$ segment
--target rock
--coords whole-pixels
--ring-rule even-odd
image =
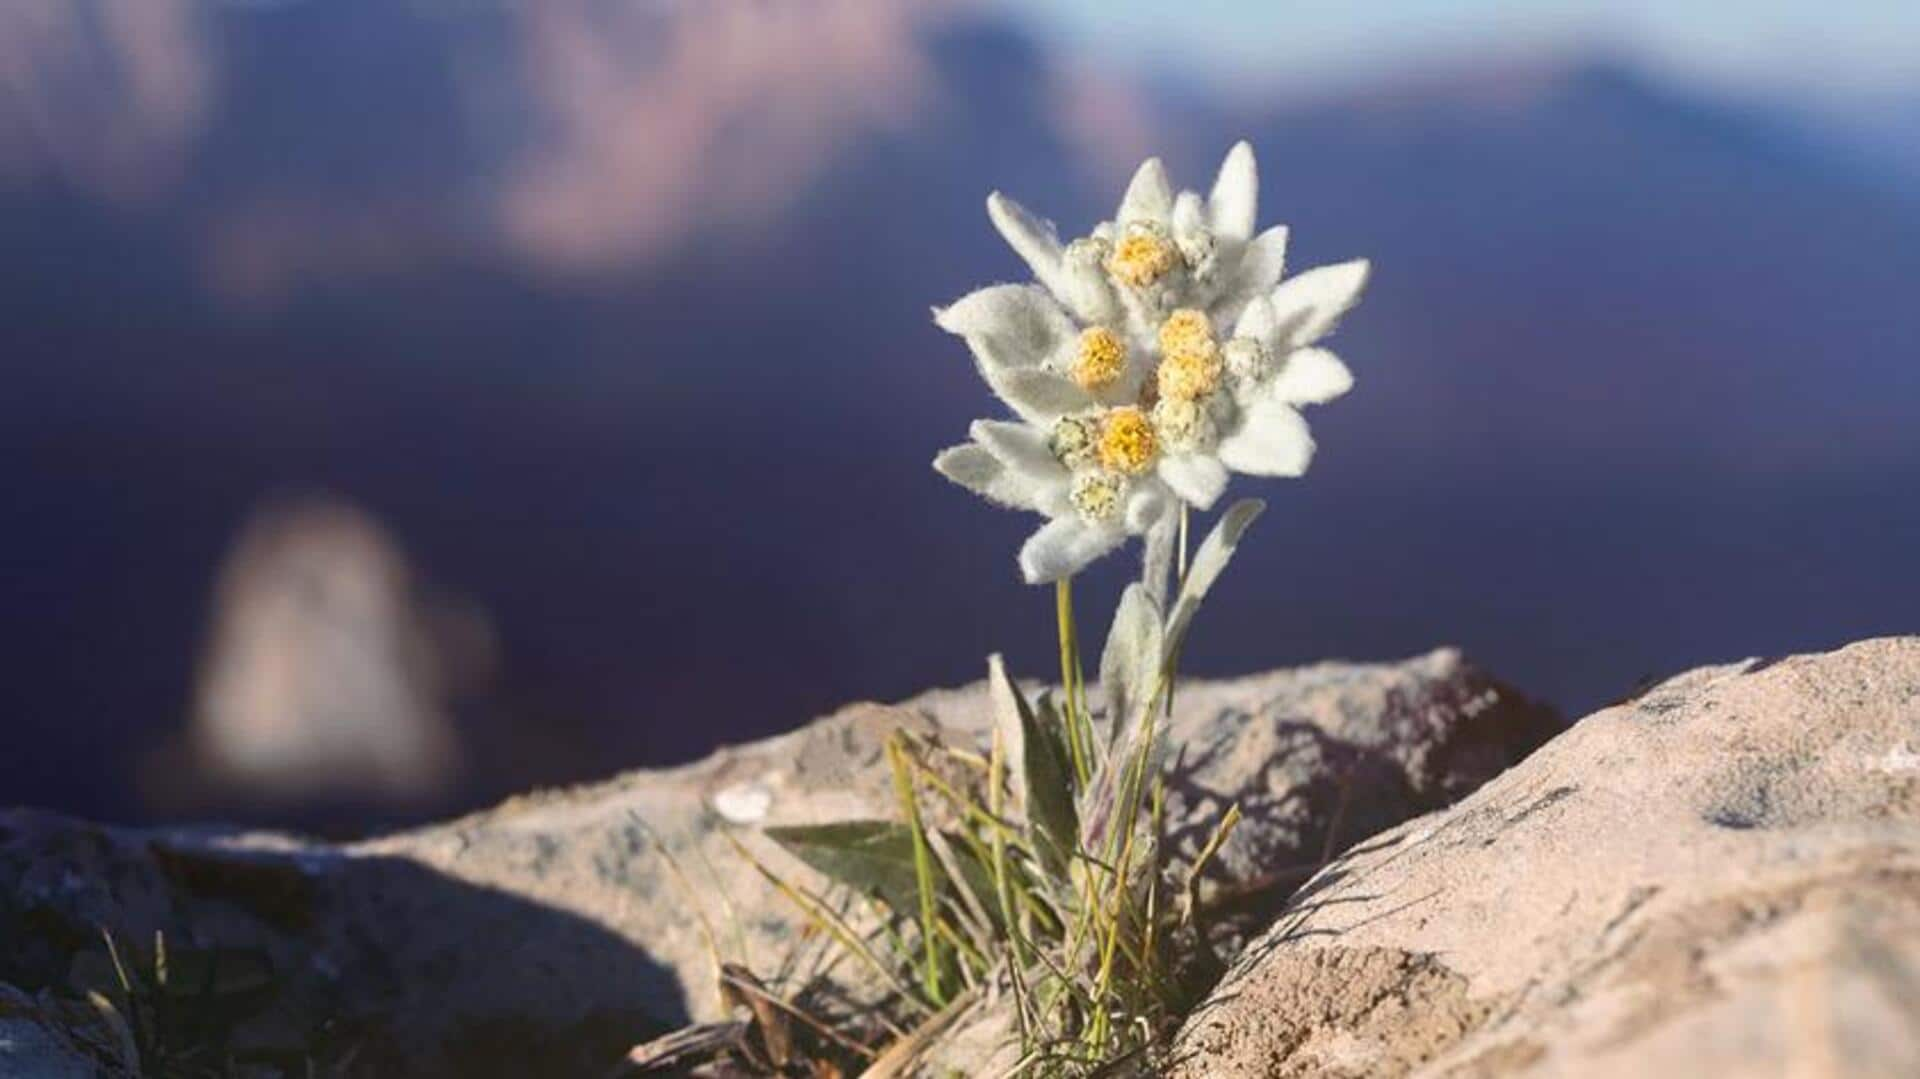
[[[97,1019],[85,1005],[38,999],[10,986],[0,984],[0,1074],[12,1079],[109,1079],[126,1074]]]
[[[1563,728],[1558,716],[1480,673],[1452,650],[1440,650],[1390,668],[1330,663],[1224,683],[1203,683],[1179,690],[1184,725],[1175,730],[1176,761],[1169,774],[1169,820],[1189,823],[1174,832],[1189,852],[1198,849],[1227,805],[1238,802],[1246,818],[1217,856],[1218,878],[1241,883],[1268,881],[1297,883],[1339,848],[1401,821],[1452,803],[1517,761]]]
[[[811,876],[759,835],[758,826],[892,815],[883,741],[898,727],[979,745],[988,723],[983,688],[930,692],[898,706],[856,705],[785,736],[723,750],[689,767],[629,773],[603,784],[518,798],[486,813],[403,834],[335,847],[279,835],[107,829],[30,811],[0,815],[0,939],[24,942],[0,957],[0,980],[33,989],[56,984],[102,925],[138,941],[160,929],[191,945],[263,948],[284,980],[282,1012],[318,1021],[397,1073],[568,1074],[602,1069],[636,1041],[691,1018],[724,1018],[714,988],[714,952],[767,974],[801,953],[817,960],[823,949],[800,943],[796,914],[731,846],[735,839],[797,881]],[[1185,754],[1170,778],[1169,817],[1195,843],[1230,799],[1248,813],[1220,865],[1222,887],[1296,883],[1326,847],[1445,804],[1495,775],[1559,729],[1557,716],[1497,683],[1449,649],[1390,665],[1329,664],[1229,681],[1183,683],[1171,734]]]
[[[1173,1048],[1174,1076],[1886,1076],[1920,1076],[1920,637],[1861,642],[1833,653],[1698,669],[1588,718],[1464,801],[1361,844],[1307,885],[1183,1027]]]
[[[455,784],[463,762],[447,706],[449,697],[484,659],[486,626],[473,614],[463,638],[446,631],[452,624],[437,605],[424,600],[398,544],[368,513],[334,498],[308,498],[268,505],[251,517],[222,568],[214,595],[214,615],[185,752],[170,755],[148,770],[150,793],[164,801],[190,801],[202,787],[250,802],[279,806],[346,800],[405,806],[431,800]]]

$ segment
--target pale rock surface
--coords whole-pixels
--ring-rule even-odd
[[[402,804],[441,794],[458,776],[461,754],[445,704],[458,670],[431,608],[420,599],[410,567],[392,536],[364,511],[338,499],[313,497],[263,506],[244,527],[219,574],[206,656],[201,667],[186,762],[208,781],[250,800],[282,804],[346,798]]]
[[[337,847],[278,836],[108,829],[26,810],[0,816],[0,981],[36,990],[61,981],[74,952],[90,945],[100,924],[141,940],[159,928],[184,944],[265,947],[286,979],[280,1026],[331,1016],[397,1074],[531,1075],[596,1073],[641,1037],[683,1020],[718,1015],[707,927],[724,955],[767,973],[796,951],[796,915],[730,846],[734,838],[797,880],[809,875],[760,836],[757,826],[891,815],[883,740],[902,727],[977,746],[988,723],[984,691],[980,686],[928,693],[898,706],[855,705],[788,735],[728,749],[684,768],[633,772],[599,785],[522,797],[485,813],[399,835]],[[1172,736],[1184,755],[1171,780],[1170,818],[1198,835],[1229,800],[1248,813],[1221,865],[1228,878],[1244,880],[1318,860],[1336,823],[1339,845],[1461,797],[1561,729],[1557,715],[1497,683],[1449,649],[1395,664],[1328,664],[1234,680],[1181,685]]]
[[[1309,884],[1188,1021],[1174,1046],[1175,1076],[1455,1077],[1568,1076],[1910,1077],[1920,1075],[1920,637],[1861,642],[1831,653],[1698,669],[1588,718],[1464,801],[1364,842]]]
[[[66,1016],[11,986],[0,985],[0,1075],[12,1079],[98,1079],[103,1073],[100,1063],[72,1038]]]

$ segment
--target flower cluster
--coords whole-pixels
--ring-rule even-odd
[[[987,383],[1019,419],[976,421],[968,443],[945,450],[934,463],[944,476],[1000,504],[1038,512],[1048,518],[1019,553],[1023,574],[1032,584],[1060,579],[1159,523],[1180,503],[1202,510],[1212,507],[1233,473],[1298,477],[1311,461],[1314,445],[1298,407],[1328,401],[1348,391],[1353,378],[1338,357],[1316,345],[1359,299],[1369,271],[1364,260],[1323,267],[1282,280],[1287,231],[1279,226],[1254,234],[1257,180],[1253,152],[1244,141],[1229,151],[1209,195],[1172,190],[1160,161],[1151,159],[1136,172],[1113,219],[1064,244],[1053,227],[996,192],[988,200],[989,218],[1031,269],[1035,284],[990,285],[935,313],[937,325],[965,339]]]

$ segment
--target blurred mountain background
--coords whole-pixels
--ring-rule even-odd
[[[1311,63],[1260,77],[1262,38],[1233,41],[1226,0],[1216,41],[1086,32],[1075,9],[838,0],[737,3],[29,0],[0,9],[0,714],[0,799],[128,820],[212,813],[350,832],[476,805],[520,788],[688,759],[861,698],[887,699],[976,677],[989,650],[1040,678],[1052,669],[1051,591],[1021,586],[1012,557],[1032,520],[986,507],[930,472],[931,457],[994,407],[961,345],[930,326],[927,307],[1022,270],[986,224],[982,201],[996,187],[1076,231],[1107,214],[1136,162],[1159,152],[1186,186],[1202,186],[1237,137],[1260,151],[1264,219],[1292,225],[1292,266],[1371,256],[1376,281],[1335,344],[1359,376],[1355,393],[1311,417],[1322,452],[1304,481],[1236,485],[1272,507],[1197,630],[1187,669],[1222,674],[1330,658],[1394,658],[1448,642],[1576,715],[1675,668],[1916,628],[1920,583],[1920,66],[1816,59],[1772,73],[1608,33],[1414,35],[1380,56],[1338,39]],[[1112,558],[1081,589],[1083,626],[1101,626],[1131,560]]]

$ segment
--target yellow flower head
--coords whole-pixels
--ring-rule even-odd
[[[1106,268],[1115,279],[1133,288],[1146,288],[1173,270],[1179,258],[1178,250],[1158,226],[1145,222],[1130,224],[1106,260]]]
[[[1158,388],[1162,398],[1197,399],[1210,394],[1220,386],[1223,370],[1223,363],[1219,351],[1210,341],[1201,346],[1183,348],[1164,355],[1157,373]]]
[[[1177,351],[1213,345],[1213,335],[1211,325],[1204,312],[1193,308],[1182,308],[1171,313],[1159,328],[1158,339],[1163,355],[1169,355]]]
[[[1151,421],[1139,408],[1123,407],[1110,410],[1103,419],[1097,451],[1100,463],[1109,470],[1125,475],[1137,475],[1151,467],[1158,452],[1158,439]]]
[[[1095,391],[1110,386],[1122,376],[1126,368],[1127,349],[1123,340],[1111,330],[1100,326],[1093,326],[1082,331],[1079,337],[1077,350],[1069,371],[1071,379],[1084,390]]]

